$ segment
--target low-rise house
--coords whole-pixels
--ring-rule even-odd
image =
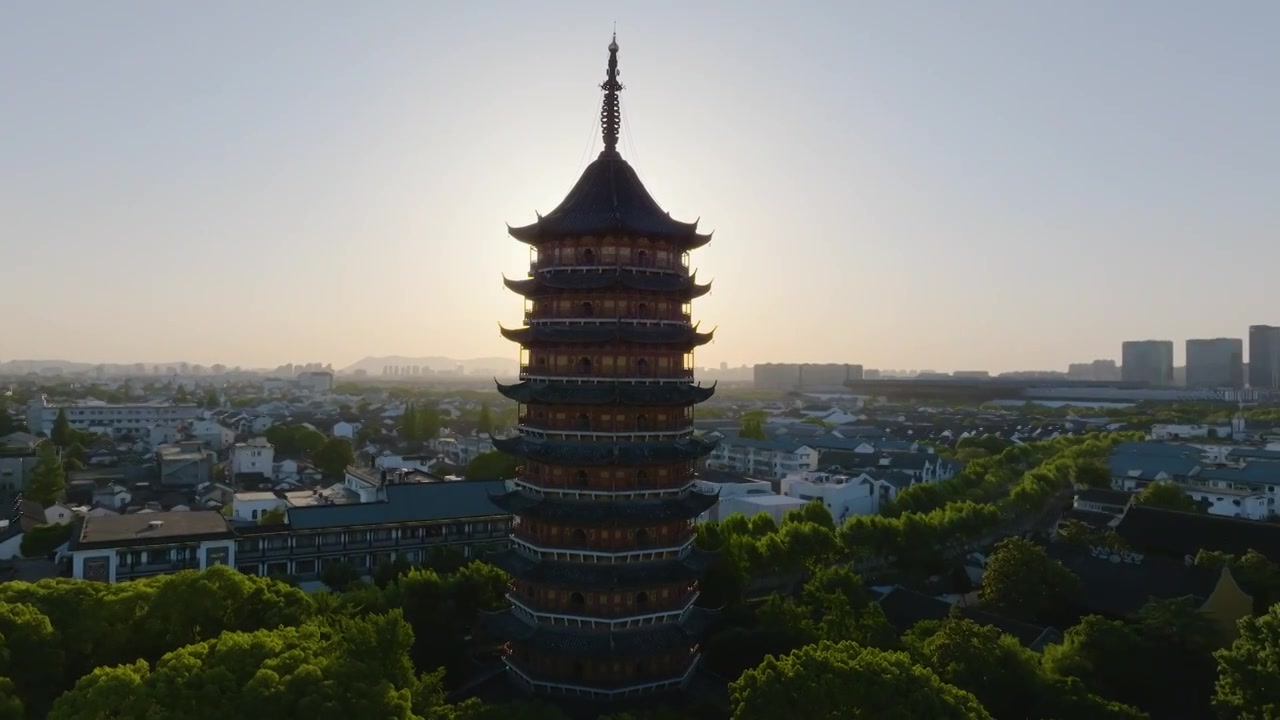
[[[816,500],[822,502],[838,525],[853,516],[875,514],[879,508],[879,494],[875,485],[865,474],[850,474],[828,471],[807,471],[789,475],[781,481],[782,495],[808,502]]]
[[[755,507],[735,503],[735,499],[750,496],[775,496],[771,483],[765,480],[755,479],[731,473],[713,470],[705,470],[698,475],[695,481],[695,487],[698,491],[718,495],[717,503],[699,517],[699,521],[722,521],[735,511],[745,512]]]
[[[733,473],[779,481],[790,473],[817,470],[820,453],[800,438],[782,438],[762,440],[742,437],[736,433],[716,433],[708,436],[719,441],[707,460],[708,467]]]
[[[123,515],[85,517],[73,531],[67,552],[71,559],[71,573],[73,578],[110,582],[134,579],[190,569],[201,569],[215,565],[233,565],[235,546],[234,536],[224,516],[214,511],[187,511],[183,512],[147,512]]]
[[[212,481],[216,456],[201,441],[185,441],[174,445],[162,445],[157,450],[156,455],[160,476],[160,485],[168,487],[194,487]]]
[[[192,437],[208,445],[214,452],[221,453],[227,450],[235,443],[236,431],[213,420],[200,420],[191,424],[189,432]]]
[[[274,471],[274,446],[264,438],[258,437],[243,443],[238,443],[232,446],[230,458],[230,470],[232,478],[241,475],[260,475],[267,478],[272,478]]]
[[[1076,491],[1073,502],[1073,509],[1104,513],[1118,517],[1123,514],[1133,498],[1133,494],[1129,492],[1100,488],[1089,488]]]
[[[900,586],[892,586],[877,601],[887,620],[900,633],[905,633],[920,621],[943,621],[955,612],[961,617],[981,625],[994,627],[1018,640],[1023,646],[1036,652],[1042,652],[1045,647],[1062,641],[1062,634],[1054,628],[1024,622],[992,613],[976,607],[958,604]]]
[[[23,491],[29,483],[39,458],[39,446],[45,440],[29,433],[16,432],[0,438],[0,500],[7,496],[12,496]]]
[[[344,421],[339,421],[333,425],[331,432],[332,436],[345,438],[353,440],[363,425],[360,423]]]

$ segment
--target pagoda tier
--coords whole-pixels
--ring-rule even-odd
[[[698,333],[696,326],[680,325],[644,325],[632,320],[614,320],[595,320],[591,324],[556,326],[536,325],[510,329],[501,327],[500,333],[507,339],[526,345],[550,343],[562,343],[580,345],[611,343],[629,343],[674,345],[685,350],[710,343],[713,333]]]
[[[522,404],[559,405],[687,406],[702,402],[712,397],[716,386],[705,387],[689,384],[673,384],[653,385],[622,382],[582,384],[571,384],[536,382],[522,382],[506,385],[497,382],[497,389],[503,396]]]
[[[558,463],[574,465],[649,465],[673,463],[685,460],[695,460],[710,454],[716,444],[696,438],[648,442],[619,443],[548,440],[535,439],[524,435],[508,438],[496,438],[492,441],[495,449],[515,456],[548,463]]]
[[[637,500],[615,503],[604,500],[568,500],[531,496],[518,490],[490,497],[500,507],[523,519],[545,520],[584,526],[590,524],[603,528],[650,525],[672,520],[686,520],[694,518],[709,510],[718,500],[718,495],[701,492],[692,492],[675,499]]]
[[[584,591],[610,591],[643,588],[655,585],[696,581],[704,574],[714,554],[690,548],[678,559],[653,562],[593,562],[559,561],[534,557],[524,551],[513,549],[491,554],[485,558],[488,562],[517,578],[517,582]]]
[[[688,252],[711,239],[661,210],[616,149],[620,118],[617,45],[612,43],[602,113],[604,149],[557,208],[533,224],[508,230],[512,236],[533,246],[529,279],[503,281],[527,300],[523,327],[501,329],[502,336],[521,345],[521,383],[497,386],[503,395],[519,402],[518,436],[493,440],[496,450],[524,459],[507,491],[491,498],[514,516],[510,548],[488,559],[510,575],[510,611],[494,616],[490,628],[506,641],[504,659],[513,677],[534,691],[610,698],[682,687],[696,667],[705,612],[695,607],[709,555],[694,548],[696,521],[718,498],[695,490],[694,467],[715,445],[694,436],[693,407],[715,391],[693,384],[694,349],[713,340],[693,323],[691,301],[710,291],[690,273]]]
[[[623,268],[602,268],[598,270],[590,269],[585,271],[551,270],[532,273],[530,278],[517,280],[504,278],[505,285],[514,292],[528,298],[544,296],[559,296],[562,291],[621,290],[656,293],[686,301],[701,297],[711,291],[711,283],[699,285],[696,281],[696,272],[687,276],[675,274],[659,274]]]

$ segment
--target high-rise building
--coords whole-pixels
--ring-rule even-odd
[[[493,441],[495,448],[522,458],[512,490],[493,499],[514,515],[512,548],[489,558],[513,577],[508,596],[513,608],[492,618],[490,627],[508,641],[505,661],[513,679],[533,692],[605,699],[627,697],[682,687],[696,670],[707,612],[694,606],[709,557],[693,547],[696,518],[716,502],[715,495],[694,490],[694,466],[713,446],[693,436],[693,407],[714,392],[693,383],[693,350],[711,340],[691,323],[691,301],[709,291],[689,273],[688,253],[711,240],[691,223],[675,221],[655,203],[633,169],[617,151],[620,123],[617,42],[611,43],[602,112],[603,148],[559,206],[530,225],[508,229],[513,237],[532,246],[535,252],[528,279],[506,280],[507,287],[526,298],[525,325],[501,333],[521,345],[520,383],[499,386],[500,393],[518,403],[519,435]]]
[[[1252,388],[1263,389],[1280,389],[1280,326],[1254,325],[1249,328],[1249,384]]]
[[[1243,362],[1243,341],[1238,338],[1216,338],[1212,339],[1190,339],[1186,341],[1186,386],[1196,388],[1240,388],[1244,385]]]
[[[1122,344],[1122,354],[1121,377],[1124,382],[1143,382],[1158,386],[1173,385],[1173,342],[1166,340],[1143,340],[1141,341],[1127,341]]]

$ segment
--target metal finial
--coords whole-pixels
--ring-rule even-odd
[[[618,48],[615,31],[613,38],[608,48],[610,53],[606,81],[601,85],[601,89],[605,91],[601,114],[601,121],[604,145],[604,153],[611,154],[616,154],[616,147],[620,132],[620,108],[619,93],[623,88],[618,79],[617,56]]]

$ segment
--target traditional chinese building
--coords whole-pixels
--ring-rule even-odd
[[[501,393],[519,403],[519,436],[494,441],[496,448],[524,459],[513,488],[494,501],[514,514],[512,548],[491,559],[514,577],[508,595],[513,608],[494,619],[494,627],[508,639],[506,662],[516,681],[536,692],[608,699],[680,688],[696,670],[705,611],[694,607],[707,557],[693,547],[696,517],[715,503],[715,496],[694,490],[695,465],[712,447],[693,436],[693,407],[715,391],[693,384],[693,350],[712,339],[691,322],[691,302],[709,291],[689,270],[689,253],[711,240],[693,224],[675,220],[659,207],[617,149],[620,127],[618,45],[612,42],[602,108],[603,149],[558,207],[532,224],[508,229],[511,236],[532,246],[529,278],[506,281],[506,286],[525,298],[525,325],[501,333],[521,345],[521,383],[498,386]]]

